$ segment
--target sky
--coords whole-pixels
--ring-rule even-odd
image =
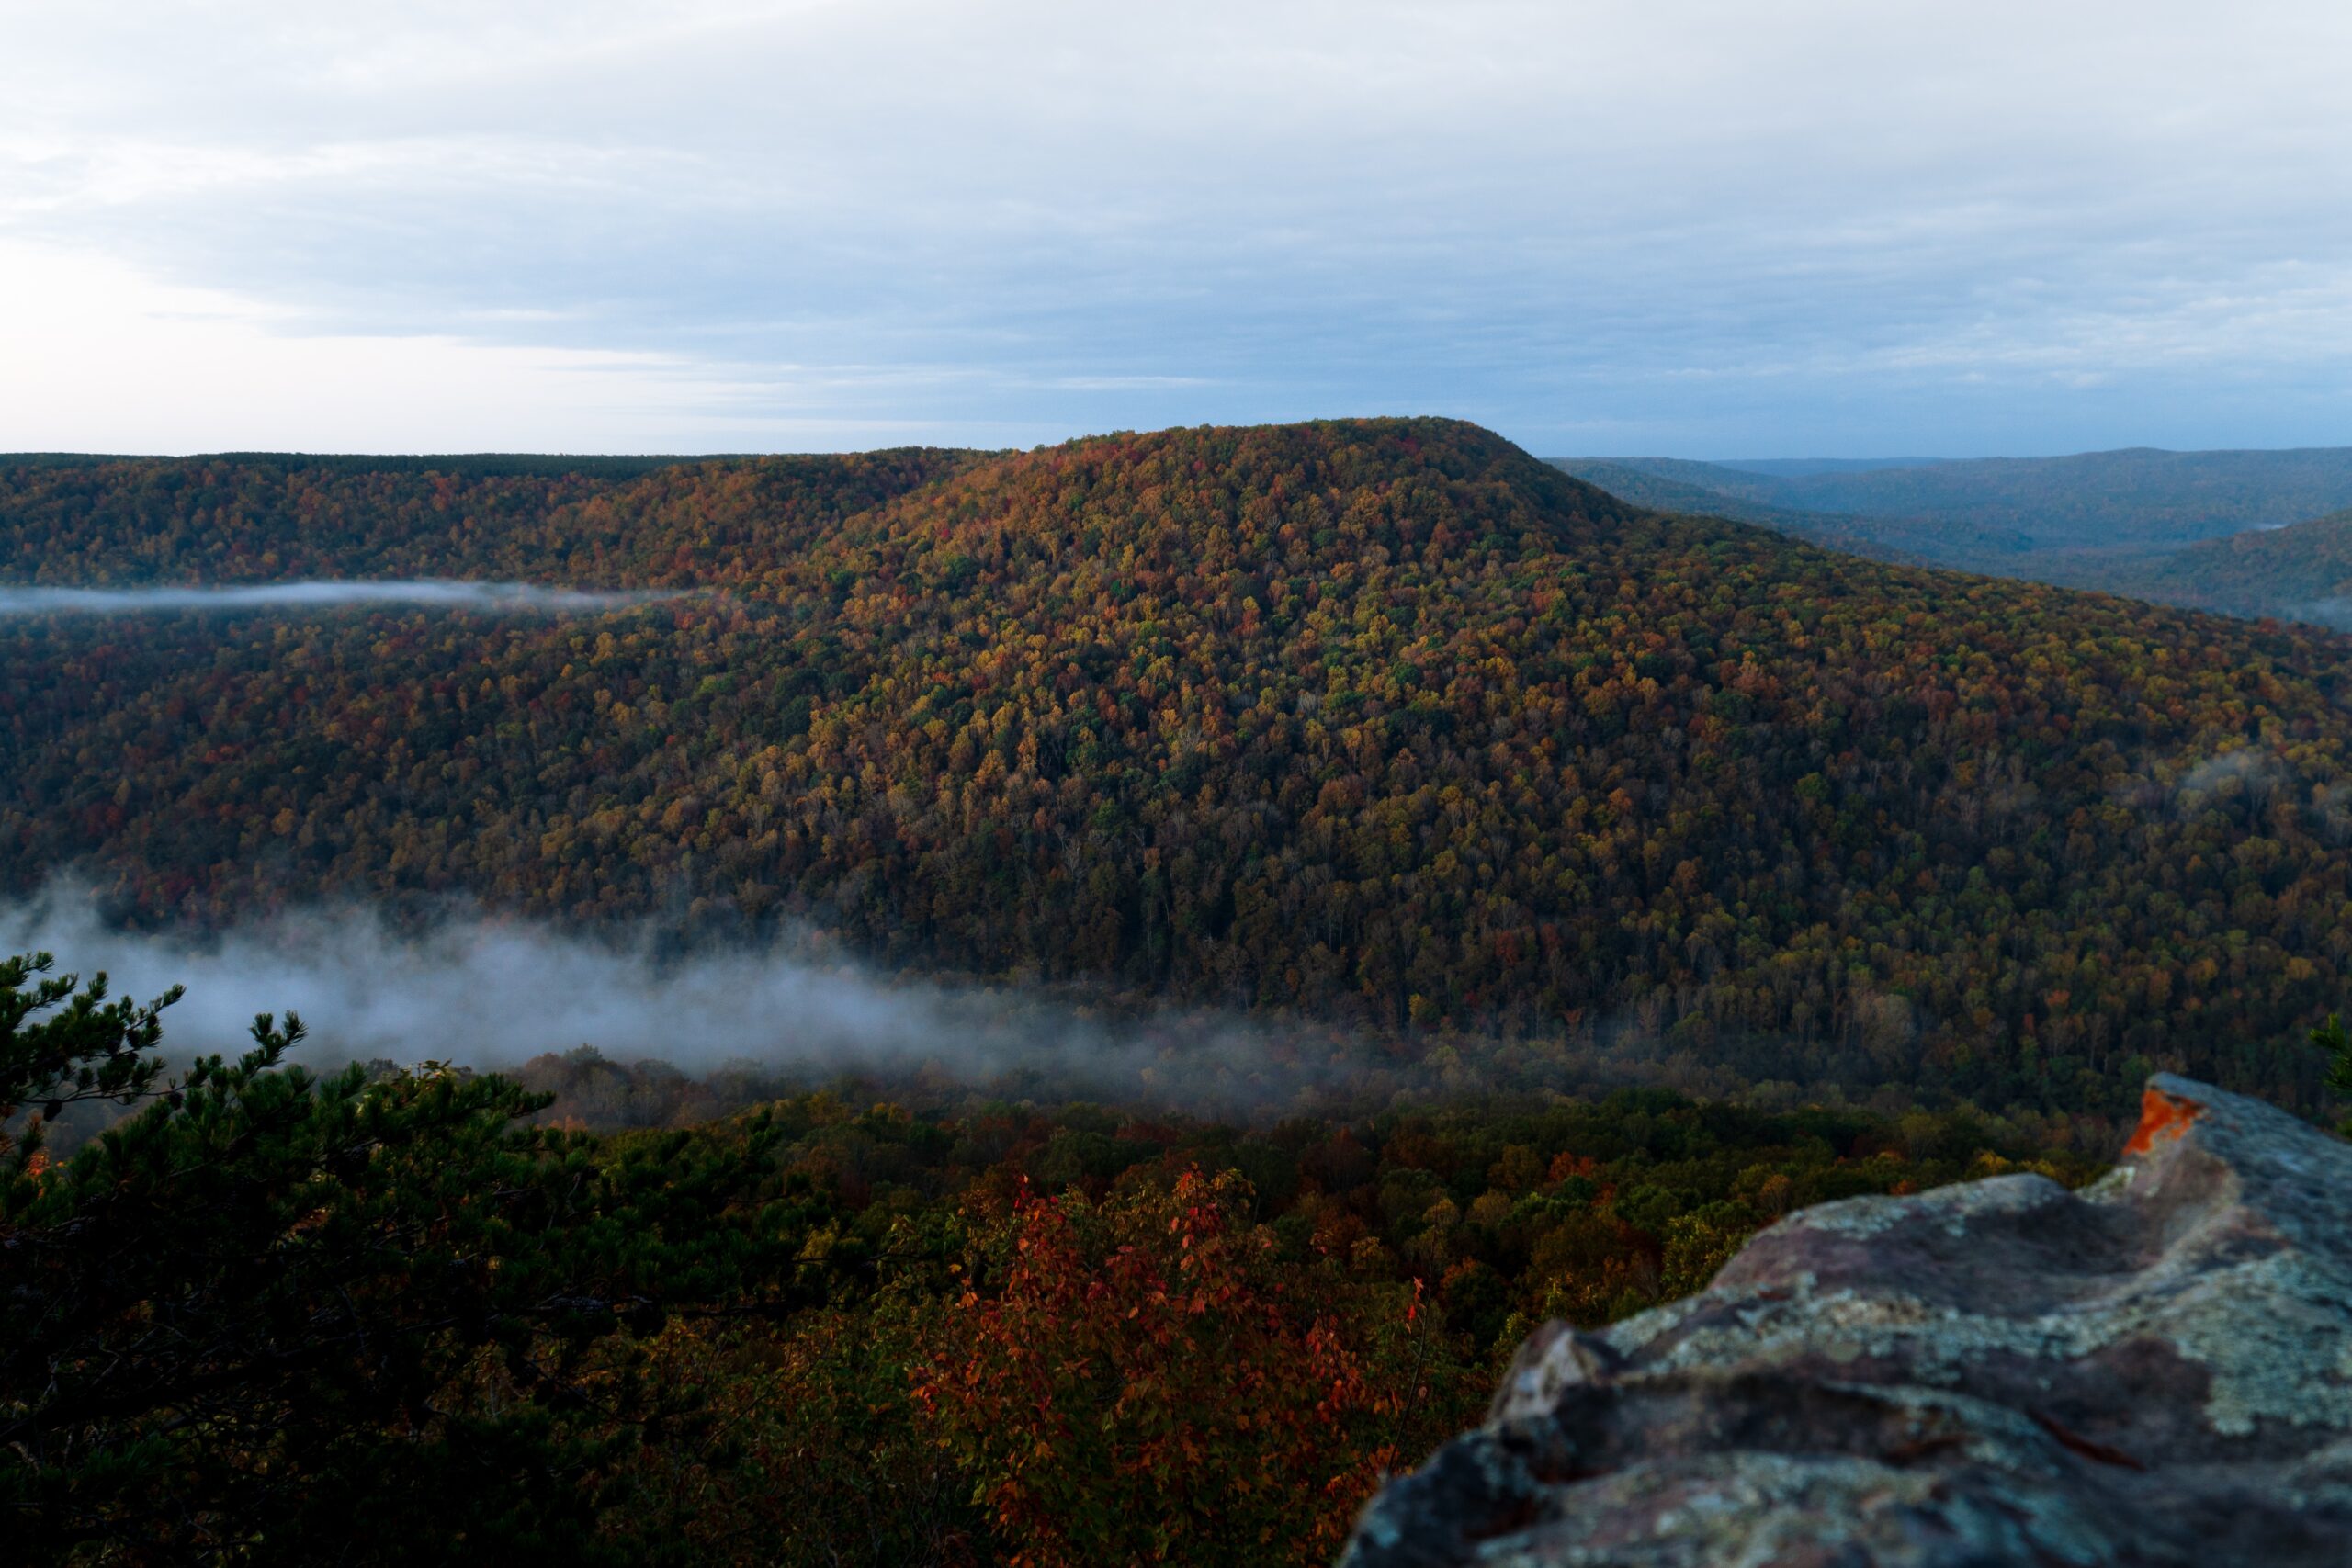
[[[1475,419],[1542,455],[1875,456],[2352,444],[2352,11],[2338,0],[1181,0],[1152,6],[1017,0],[690,0],[341,6],[278,0],[0,2],[0,450],[812,451],[926,443],[1006,448],[1111,430],[1388,412]]]

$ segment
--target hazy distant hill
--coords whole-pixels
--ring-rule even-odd
[[[1572,480],[1484,431],[1443,421],[1382,421],[1106,437],[1030,453],[682,464],[537,515],[451,506],[425,527],[350,494],[290,536],[337,569],[576,575],[587,525],[601,581],[720,589],[659,607],[547,619],[383,608],[308,613],[0,617],[0,890],[21,893],[75,867],[137,919],[220,918],[309,897],[448,896],[571,919],[818,923],[876,961],[1301,1012],[1391,1037],[1517,1036],[1554,1051],[1615,1031],[1758,1077],[1881,1077],[2014,1101],[2109,1105],[2154,1060],[2308,1094],[2315,1069],[2300,1032],[2342,1001],[2343,933],[2352,930],[2352,689],[2343,643],[2042,586],[1878,565],[1738,523],[1656,515]],[[187,578],[220,560],[218,494],[310,493],[294,475],[187,486],[186,560],[141,543],[171,515],[153,474],[123,470],[135,507],[93,493],[61,534],[52,498],[0,513],[19,571],[40,553]]]
[[[1776,480],[1776,502],[1800,508],[2016,529],[2044,548],[2102,548],[2122,544],[2177,544],[2295,522],[2352,506],[2352,448],[2249,451],[2174,452],[2137,448],[2047,458],[1984,458],[1911,468],[1790,476]]]
[[[1762,525],[1830,547],[1880,559],[1909,564],[1977,563],[2030,550],[2032,540],[2019,533],[2000,534],[1944,524],[1800,510],[1758,499],[1774,491],[1774,481],[1703,463],[1654,459],[1569,459],[1556,464],[1567,472],[1618,497],[1655,510],[1690,515],[1724,517]]]
[[[1928,457],[1877,458],[1791,458],[1721,459],[1715,466],[1737,471],[1748,472],[1771,477],[1792,477],[1821,474],[1862,472],[1880,469],[1918,468],[1952,460]]]
[[[1734,516],[1877,558],[1924,562],[2005,576],[2184,600],[2154,568],[2170,553],[2201,542],[2287,525],[2352,506],[2352,448],[2177,453],[2140,448],[2050,458],[1842,462],[1796,459],[1720,464],[1662,458],[1558,459],[1563,469],[1639,503],[1690,513]]]
[[[2155,562],[2120,581],[2119,591],[2244,615],[2269,615],[2352,630],[2352,510],[2280,528],[2253,531],[2195,545]]]

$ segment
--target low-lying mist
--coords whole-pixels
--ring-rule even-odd
[[[2290,618],[2340,631],[2352,630],[2352,599],[2339,596],[2288,604],[2282,607],[2282,613]]]
[[[176,1055],[242,1051],[256,1012],[298,1012],[311,1032],[300,1055],[316,1066],[384,1058],[406,1065],[435,1058],[481,1068],[514,1067],[536,1056],[589,1046],[616,1062],[652,1058],[690,1073],[752,1068],[764,1080],[899,1079],[1233,1113],[1317,1100],[1321,1087],[1343,1077],[1355,1093],[1367,1087],[1337,1033],[1280,1033],[1213,1010],[1118,1010],[1030,991],[882,976],[804,936],[670,954],[652,928],[597,935],[467,911],[413,931],[364,908],[314,909],[210,933],[131,932],[108,924],[88,892],[59,887],[0,909],[0,953],[51,952],[61,971],[107,975],[111,995],[145,1000],[177,984],[187,994],[164,1014],[165,1046]]]
[[[254,1014],[298,1012],[310,1032],[298,1058],[317,1067],[384,1060],[409,1066],[432,1059],[485,1070],[526,1068],[526,1079],[560,1091],[555,1115],[567,1115],[563,1084],[620,1078],[625,1099],[691,1074],[706,1091],[685,1097],[710,1111],[817,1087],[847,1087],[945,1100],[999,1097],[1048,1103],[1078,1100],[1248,1122],[1291,1114],[1355,1115],[1411,1102],[1503,1095],[1594,1094],[1641,1084],[1771,1106],[1860,1094],[1907,1104],[1913,1097],[1856,1061],[1825,1074],[1777,1039],[1722,1040],[1698,1050],[1626,1021],[1551,1037],[1412,1036],[1202,1007],[1141,1004],[1061,988],[996,986],[877,973],[814,932],[786,932],[765,941],[681,945],[676,932],[651,923],[589,931],[457,908],[432,920],[351,905],[276,914],[228,931],[127,931],[110,922],[87,889],[61,882],[31,898],[0,904],[0,953],[51,952],[60,971],[107,975],[111,995],[146,1000],[179,984],[186,995],[164,1014],[164,1047],[175,1058],[246,1049]],[[634,1125],[633,1113],[616,1118],[588,1108],[591,1122]]]
[[[580,613],[633,606],[683,596],[678,592],[652,590],[597,591],[542,586],[520,582],[418,579],[414,580],[313,581],[212,587],[189,585],[124,588],[0,586],[0,616],[41,614],[124,614],[215,610],[315,609],[368,604],[401,604],[505,613]]]

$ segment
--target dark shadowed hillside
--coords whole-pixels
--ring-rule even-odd
[[[2306,1096],[2315,1084],[2299,1033],[2341,1000],[2352,881],[2345,644],[2094,595],[1868,563],[1734,523],[1657,516],[1601,494],[1470,425],[1415,420],[1110,436],[1009,457],[859,459],[807,511],[773,501],[763,464],[663,469],[572,505],[629,523],[600,561],[614,581],[715,581],[724,595],[598,616],[537,619],[406,611],[0,620],[0,877],[17,893],[80,865],[130,919],[220,918],[294,898],[457,893],[571,919],[652,915],[695,926],[813,920],[880,962],[1309,1012],[1400,1040],[1507,1035],[1576,1043],[1621,1034],[1766,1076],[1933,1084],[2003,1102],[2108,1106],[2155,1062]],[[503,575],[561,575],[564,541],[529,517],[477,547]],[[941,479],[867,506],[872,462]],[[364,514],[322,531],[321,552],[373,537]]]
[[[0,582],[86,586],[162,582],[244,582],[310,577],[512,577],[575,584],[700,585],[759,566],[803,544],[815,529],[951,473],[973,455],[910,449],[871,454],[695,460],[447,457],[400,459],[265,456],[162,459],[0,459]]]

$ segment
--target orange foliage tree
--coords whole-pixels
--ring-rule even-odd
[[[1285,1264],[1273,1233],[1250,1222],[1251,1190],[1238,1175],[1190,1171],[1168,1187],[1144,1186],[1097,1206],[1074,1191],[1053,1199],[1021,1193],[981,1221],[967,1269],[973,1276],[930,1359],[914,1369],[915,1392],[1020,1564],[1326,1562],[1361,1504],[1386,1472],[1439,1436],[1422,1412],[1445,1419],[1461,1370],[1410,1284],[1359,1278],[1332,1258]],[[1302,1511],[1301,1497],[1321,1497],[1329,1506]]]

